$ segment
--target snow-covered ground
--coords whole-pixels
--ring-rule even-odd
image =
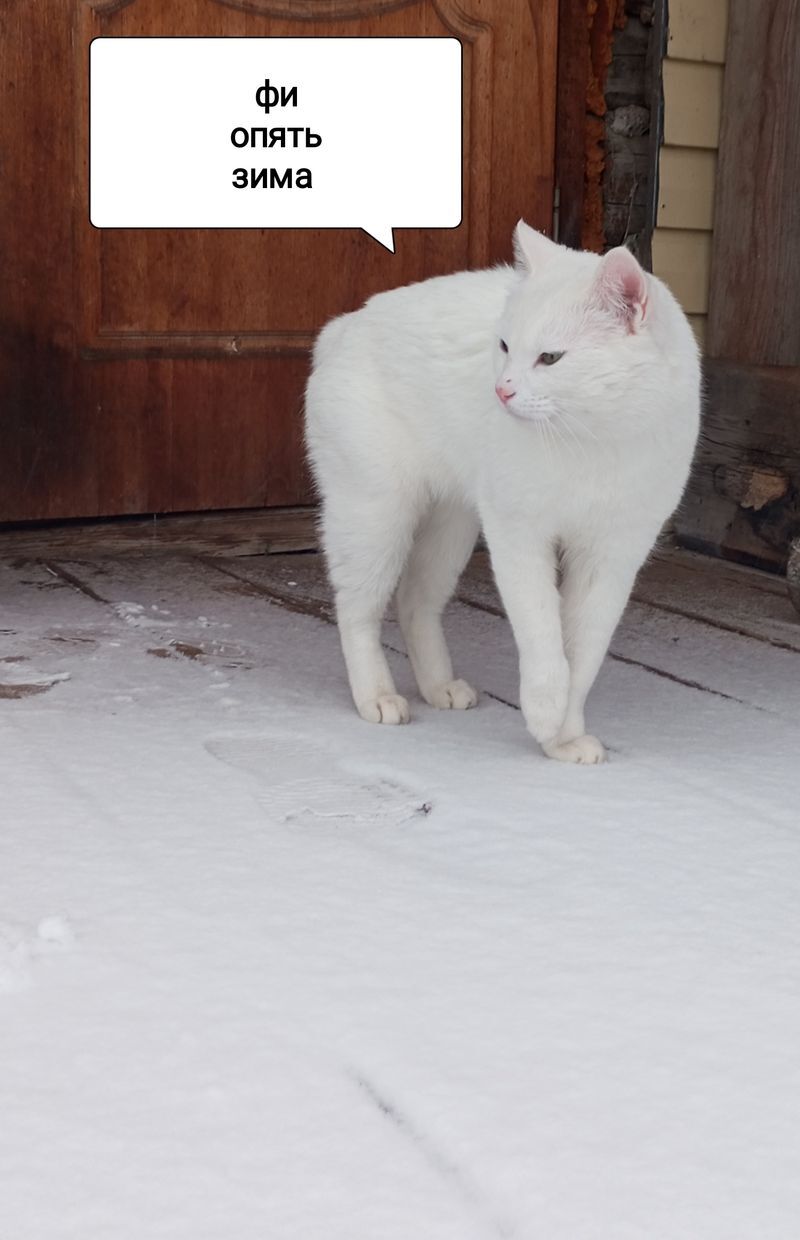
[[[448,620],[458,671],[484,691],[477,711],[439,714],[413,698],[413,726],[383,729],[362,723],[349,705],[335,629],[325,621],[324,588],[312,557],[226,561],[131,559],[91,564],[0,566],[0,682],[0,1238],[10,1240],[792,1240],[800,1234],[800,628],[774,583],[752,586],[750,608],[781,612],[761,641],[725,606],[719,608],[729,633],[691,618],[692,585],[666,609],[633,603],[591,701],[590,724],[612,749],[604,768],[567,768],[539,756],[517,712],[513,641],[484,580],[468,581]],[[399,688],[412,693],[407,660],[393,655]]]

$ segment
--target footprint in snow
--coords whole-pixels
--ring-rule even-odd
[[[258,799],[272,817],[289,824],[370,825],[398,824],[430,814],[432,806],[425,798],[401,783],[382,775],[360,777],[345,772],[333,753],[302,740],[268,735],[251,737],[212,737],[205,742],[205,749],[217,759],[254,777],[264,787]]]

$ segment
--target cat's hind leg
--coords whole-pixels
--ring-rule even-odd
[[[477,704],[476,692],[466,681],[455,678],[442,627],[442,612],[474,547],[479,529],[478,517],[464,506],[443,501],[434,504],[418,532],[400,582],[397,595],[398,617],[414,672],[422,695],[429,704],[442,709],[466,709]]]
[[[340,513],[327,503],[323,512],[323,540],[331,580],[334,588],[337,622],[353,700],[360,715],[369,722],[391,724],[408,723],[410,715],[407,700],[398,694],[381,643],[381,626],[386,607],[396,586],[411,545],[416,515],[411,505],[404,511],[396,495],[384,493],[379,496],[349,498]]]

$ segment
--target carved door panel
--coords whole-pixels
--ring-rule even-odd
[[[6,0],[0,22],[6,66],[0,89],[3,162],[0,192],[3,345],[0,364],[0,520],[292,505],[310,499],[301,441],[302,394],[313,335],[328,317],[356,307],[376,290],[508,257],[513,224],[520,215],[547,231],[552,218],[557,0],[170,0],[36,0]],[[395,256],[359,231],[94,230],[88,215],[88,48],[92,37],[129,36],[458,36],[464,48],[464,219],[457,230],[397,230]]]

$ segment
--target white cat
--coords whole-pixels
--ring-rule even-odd
[[[622,248],[601,257],[558,246],[520,221],[514,238],[518,265],[436,278],[374,296],[362,309],[331,321],[319,335],[307,392],[307,444],[322,500],[322,537],[336,598],[337,619],[354,703],[366,721],[407,723],[409,704],[397,693],[379,640],[383,614],[396,587],[399,619],[420,692],[433,707],[462,709],[476,704],[475,690],[454,675],[440,619],[482,527],[520,654],[521,705],[528,728],[549,757],[592,764],[606,757],[601,742],[585,732],[584,706],[640,567],[684,489],[698,433],[700,390],[698,350],[690,326],[669,290]]]

